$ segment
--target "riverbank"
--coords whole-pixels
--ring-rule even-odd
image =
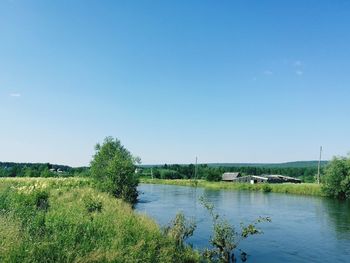
[[[130,206],[122,201],[95,189],[92,180],[81,178],[0,178],[0,262],[155,262],[198,262],[198,254],[189,248],[178,248],[172,239],[164,235],[157,224],[151,219],[132,210]]]
[[[197,184],[194,180],[184,179],[161,179],[141,178],[140,181],[141,183],[156,184],[164,184],[185,186],[189,186],[194,187],[194,186],[220,190],[220,189],[239,190],[260,191],[267,192],[284,193],[302,195],[320,196],[324,196],[320,185],[311,183],[294,184],[290,183],[280,184],[252,184],[242,183],[220,182],[211,182],[204,180],[197,180]]]

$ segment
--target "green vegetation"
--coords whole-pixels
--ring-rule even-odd
[[[251,223],[247,224],[241,223],[239,232],[236,229],[230,222],[215,211],[214,205],[202,196],[199,200],[202,205],[207,209],[212,220],[213,234],[210,239],[210,247],[203,250],[200,262],[212,262],[225,263],[236,262],[235,254],[238,249],[240,252],[241,261],[245,262],[247,258],[247,253],[238,248],[241,241],[242,241],[250,236],[263,233],[257,226],[259,223],[272,221],[269,217],[260,217]],[[168,236],[172,237],[175,241],[178,249],[183,249],[187,246],[184,241],[188,238],[192,236],[196,228],[196,224],[194,220],[188,220],[182,212],[179,212],[176,216],[164,230],[164,233]]]
[[[122,262],[198,262],[199,255],[187,247],[179,247],[173,238],[164,235],[155,222],[145,216],[136,214],[131,207],[122,201],[95,189],[93,180],[77,178],[0,178],[0,262]]]
[[[204,180],[197,180],[197,186],[212,189],[246,190],[268,192],[285,193],[303,195],[322,196],[326,195],[322,192],[321,185],[310,183],[294,184],[290,183],[278,184],[255,184],[241,183],[219,182],[211,182]],[[144,183],[165,184],[176,185],[189,186],[193,186],[193,180],[180,179],[176,180],[157,179],[141,178],[140,182]]]
[[[270,218],[260,218],[249,224],[242,223],[238,231],[226,220],[214,211],[214,206],[204,199],[200,200],[210,214],[213,224],[213,234],[210,240],[210,247],[204,250],[201,255],[184,242],[196,230],[196,223],[192,220],[186,220],[184,213],[178,213],[168,226],[161,230],[155,222],[145,216],[137,214],[131,209],[137,200],[138,195],[137,188],[139,181],[138,176],[142,176],[141,182],[221,189],[244,190],[322,196],[330,196],[342,199],[350,198],[350,157],[334,158],[321,172],[325,174],[322,181],[323,186],[313,183],[294,184],[290,183],[280,184],[255,184],[220,182],[223,172],[239,172],[245,175],[280,174],[300,178],[305,181],[313,182],[317,169],[313,164],[296,163],[292,166],[258,165],[227,166],[215,165],[199,165],[195,175],[195,165],[167,165],[140,169],[139,162],[117,139],[108,136],[102,144],[98,144],[90,167],[73,168],[66,166],[47,164],[28,164],[0,163],[0,180],[0,262],[225,262],[234,262],[240,241],[252,235],[262,233],[257,227],[258,223],[270,221]],[[246,253],[239,249],[242,262],[246,260]]]
[[[323,189],[326,195],[334,197],[340,199],[350,199],[350,155],[347,157],[342,157],[334,158],[327,167],[325,171],[325,175],[323,181],[324,184]]]
[[[83,167],[73,168],[68,166],[45,163],[18,163],[4,162],[0,162],[0,177],[46,177],[44,178],[51,177],[67,177],[78,176],[85,177],[89,176],[89,167]]]
[[[183,249],[186,246],[184,242],[188,238],[192,236],[196,228],[196,224],[194,220],[187,220],[183,212],[178,212],[175,217],[163,230],[165,234],[165,235],[169,236],[174,239],[176,244],[179,249]]]
[[[106,137],[102,145],[97,144],[95,148],[96,152],[91,163],[91,176],[96,179],[97,184],[100,189],[126,201],[132,204],[136,202],[138,194],[137,190],[138,180],[137,176],[135,175],[136,165],[138,159],[133,157],[129,151],[122,145],[118,139],[114,139],[111,137]]]
[[[294,177],[298,177],[307,182],[314,182],[314,176],[317,172],[316,162],[302,162],[288,163],[281,165],[267,165],[253,166],[256,164],[247,164],[244,166],[237,166],[226,167],[222,164],[200,165],[198,175],[199,180],[195,180],[196,184],[194,185],[194,165],[185,166],[187,165],[166,165],[152,168],[154,180],[150,178],[149,167],[143,171],[141,182],[145,183],[168,184],[188,186],[197,186],[214,189],[246,190],[267,192],[286,193],[303,195],[324,196],[334,197],[340,199],[350,199],[350,156],[334,158],[331,162],[323,162],[323,165],[327,164],[327,166],[321,168],[321,185],[313,183],[291,184],[253,184],[220,182],[223,172],[232,171],[253,175],[266,174],[280,174]],[[287,166],[293,164],[293,168]]]
[[[257,223],[269,220],[260,218],[256,221],[247,225],[242,224],[239,232],[218,214],[214,212],[213,207],[210,203],[202,201],[212,217],[214,232],[210,242],[211,247],[205,250],[201,255],[184,242],[195,231],[196,225],[193,220],[187,220],[183,213],[179,213],[162,232],[155,222],[145,216],[136,214],[129,205],[107,193],[98,191],[95,185],[96,181],[88,178],[0,178],[0,262],[189,262],[229,262],[238,246],[240,241],[251,235],[261,233],[256,227]],[[241,256],[247,256],[242,251]]]
[[[238,247],[241,241],[249,237],[250,236],[263,233],[257,227],[258,224],[264,222],[271,222],[271,219],[267,217],[261,217],[251,223],[246,225],[243,223],[241,223],[239,232],[237,232],[227,219],[221,217],[215,210],[214,205],[207,200],[201,196],[200,201],[207,210],[212,220],[213,226],[213,235],[210,239],[211,248],[207,249],[203,252],[203,256],[211,262],[224,262],[222,263],[236,262],[235,257],[235,251]],[[247,254],[240,249],[240,255],[242,262],[246,261]]]
[[[204,179],[210,181],[220,181],[221,175],[225,172],[239,172],[246,175],[279,174],[298,178],[305,182],[315,182],[315,176],[317,173],[317,161],[309,161],[307,162],[295,162],[276,164],[242,164],[238,163],[234,164],[202,164],[198,165],[197,179]],[[0,163],[0,177],[59,177],[82,176],[90,176],[90,169],[87,167],[82,167],[74,168],[67,166],[51,164],[9,163]],[[141,175],[145,177],[151,177],[152,174],[154,178],[163,179],[193,179],[195,167],[193,164],[185,165],[173,164],[175,165],[166,165],[138,165],[138,170],[142,170]],[[321,172],[323,172],[325,166],[328,162],[324,160],[321,164]]]
[[[239,172],[243,175],[279,174],[292,177],[298,178],[305,182],[315,182],[315,176],[317,173],[317,162],[297,162],[281,164],[207,164],[201,164],[197,166],[198,170],[196,179],[203,179],[209,181],[220,181],[221,177],[224,172]],[[161,166],[140,166],[143,168],[142,175],[144,177],[151,177],[159,179],[194,179],[195,173],[195,167],[193,164],[187,165],[181,165],[177,164],[169,165],[166,164]],[[322,162],[321,171],[323,171],[324,165],[328,162]]]

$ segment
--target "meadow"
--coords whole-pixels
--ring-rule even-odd
[[[267,192],[284,193],[301,195],[324,196],[320,185],[313,183],[309,183],[295,184],[291,183],[277,184],[254,184],[242,183],[220,182],[212,182],[204,180],[177,179],[157,179],[143,178],[139,181],[142,183],[165,184],[173,185],[190,186],[194,187],[194,186],[207,188],[210,189],[220,189],[239,190],[260,191]]]
[[[154,221],[144,215],[138,214],[126,203],[96,189],[92,180],[81,178],[0,178],[0,262],[155,262],[198,262],[198,254],[188,247],[178,248],[173,239],[165,235]]]

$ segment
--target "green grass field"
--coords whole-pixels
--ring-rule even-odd
[[[319,196],[323,196],[320,185],[312,183],[292,184],[293,183],[277,184],[254,184],[254,185],[246,183],[217,182],[211,182],[203,180],[197,180],[197,185],[194,180],[182,179],[171,180],[165,179],[158,179],[142,178],[141,181],[143,183],[166,184],[174,185],[191,186],[195,186],[213,189],[220,189],[241,190],[260,191],[267,192],[286,193],[291,194],[306,195]]]
[[[90,179],[72,178],[59,179],[47,178],[20,178],[16,179],[0,178],[0,262],[134,262],[198,262],[198,254],[189,248],[178,249],[173,240],[163,234],[157,224],[149,218],[133,211],[129,205],[107,194],[98,191],[93,187],[93,183]]]

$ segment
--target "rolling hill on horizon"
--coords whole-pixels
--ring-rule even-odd
[[[318,161],[316,160],[312,160],[310,161],[295,161],[291,162],[275,163],[199,163],[199,165],[207,165],[210,167],[261,167],[282,168],[300,168],[317,167],[318,165]],[[165,164],[143,164],[145,165],[140,165],[140,167],[148,168],[155,167],[163,166]],[[330,162],[326,160],[323,161],[321,161],[321,166],[325,166]],[[178,164],[181,165],[190,165],[188,164]],[[170,165],[172,164],[168,164],[166,165]]]

